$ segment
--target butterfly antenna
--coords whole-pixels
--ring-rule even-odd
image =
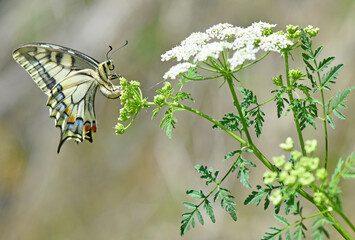
[[[109,45],[109,49],[110,48],[108,52],[106,54],[107,59],[109,59],[108,55],[112,50],[113,49],[112,46]]]
[[[126,40],[126,43],[117,49],[112,52],[111,53],[112,48],[113,47],[109,46],[110,50],[108,51],[106,55],[108,59],[116,52],[120,49],[124,47],[128,44],[128,40]],[[109,54],[110,52],[110,56]]]

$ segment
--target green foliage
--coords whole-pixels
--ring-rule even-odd
[[[325,224],[333,224],[333,222],[327,218],[325,217],[318,217],[317,220],[316,218],[312,224],[312,226],[313,230],[311,234],[313,240],[324,240],[323,235],[329,239],[330,237],[329,233],[328,232],[325,228]]]
[[[225,114],[221,121],[218,122],[220,123],[229,130],[231,131],[235,131],[241,133],[243,129],[242,124],[241,126],[241,121],[239,116],[233,113],[229,113]],[[212,129],[220,129],[217,125],[213,125]]]
[[[293,109],[297,112],[297,116],[300,126],[301,130],[304,130],[306,126],[311,125],[314,129],[316,128],[315,121],[318,115],[318,110],[316,106],[316,103],[310,98],[304,98],[306,99],[294,100],[294,101],[287,110],[287,112],[291,111]]]
[[[270,203],[270,202],[269,198],[273,190],[279,188],[278,186],[276,187],[270,184],[266,184],[266,189],[259,185],[256,186],[257,190],[258,191],[252,191],[250,195],[245,199],[244,204],[244,205],[255,204],[257,207],[265,196],[264,205],[264,210],[265,210],[269,207]]]
[[[249,168],[248,169],[248,165],[254,167],[256,167],[256,165],[252,162],[243,158],[244,157],[240,156],[239,159],[234,166],[233,165],[232,171],[235,171],[238,167],[239,169],[237,174],[237,178],[240,178],[240,181],[245,187],[250,188],[251,188],[251,186],[249,180],[249,173],[251,172]]]
[[[235,222],[237,220],[236,209],[234,206],[237,204],[233,201],[234,198],[235,197],[230,194],[231,192],[227,189],[219,187],[217,192],[214,197],[213,200],[215,203],[220,197],[221,201],[221,207],[225,209],[230,215]]]
[[[292,210],[291,214],[300,216],[300,219],[292,223],[289,223],[287,219],[284,217],[280,215],[276,214],[274,216],[277,221],[278,222],[283,225],[286,225],[282,228],[272,227],[269,228],[270,232],[266,232],[262,239],[265,240],[276,239],[276,238],[280,239],[284,239],[282,237],[284,234],[286,240],[287,239],[291,239],[289,240],[295,239],[299,240],[303,238],[305,238],[305,232],[307,229],[304,223],[303,224],[304,219],[302,216],[302,209],[299,204],[299,202],[295,203],[294,203],[292,199],[292,204],[287,205],[287,209]],[[292,234],[292,229],[294,229],[293,233]],[[287,210],[286,213],[287,215]]]
[[[334,203],[333,207],[337,208],[342,209],[341,190],[339,184],[339,183],[342,178],[345,179],[355,178],[355,155],[354,153],[344,160],[340,158],[328,184],[326,184],[322,185],[323,190],[327,195],[328,199]]]
[[[327,103],[325,107],[327,116],[326,117],[328,122],[333,129],[335,129],[335,124],[333,119],[331,116],[331,115],[333,112],[335,116],[341,119],[345,120],[345,116],[337,109],[346,109],[347,107],[344,103],[346,102],[346,98],[355,87],[350,87],[350,88],[343,90],[338,91],[335,96],[330,98]]]
[[[244,117],[247,121],[247,123],[248,127],[254,125],[255,132],[257,137],[259,137],[262,131],[262,128],[264,120],[265,113],[260,109],[260,104],[258,104],[256,95],[250,90],[240,87],[236,88],[241,92],[243,96],[243,100],[241,103],[241,105]],[[250,109],[248,109],[252,106],[254,106]]]
[[[245,159],[247,152],[255,156],[260,163],[268,168],[263,177],[265,186],[257,185],[245,200],[244,205],[254,204],[258,207],[262,202],[264,210],[273,207],[275,220],[283,227],[270,227],[262,239],[301,239],[305,238],[307,220],[314,219],[312,226],[312,239],[320,239],[330,236],[325,225],[333,225],[345,239],[350,239],[349,234],[339,222],[329,220],[334,218],[333,211],[355,232],[355,227],[347,218],[342,207],[342,192],[339,185],[341,179],[355,179],[355,154],[339,161],[330,179],[327,167],[328,151],[328,139],[327,126],[335,127],[334,117],[344,120],[343,110],[347,108],[345,104],[348,96],[355,88],[353,87],[338,91],[334,96],[324,95],[325,90],[331,91],[342,68],[342,64],[334,65],[335,57],[321,58],[323,46],[314,49],[312,38],[318,34],[318,28],[309,27],[302,29],[297,26],[288,25],[286,32],[274,33],[272,27],[266,24],[260,31],[264,37],[274,36],[278,41],[271,43],[268,52],[258,59],[252,61],[254,52],[249,52],[248,48],[230,48],[238,36],[229,32],[240,31],[227,24],[222,24],[208,30],[205,35],[201,33],[195,33],[183,41],[181,45],[161,56],[165,60],[176,59],[179,63],[171,68],[164,77],[179,78],[175,88],[168,82],[164,82],[164,86],[158,90],[153,102],[149,102],[143,97],[138,83],[133,81],[128,83],[124,78],[121,83],[122,92],[121,99],[123,106],[116,129],[117,134],[123,134],[142,109],[152,106],[156,107],[153,111],[152,120],[160,113],[164,114],[159,125],[170,139],[178,121],[175,113],[186,110],[204,118],[213,124],[212,128],[223,131],[233,138],[240,145],[240,149],[231,151],[221,161],[231,166],[224,175],[218,170],[202,165],[196,165],[195,168],[206,185],[207,190],[187,190],[186,194],[194,200],[182,203],[188,209],[182,216],[180,234],[184,235],[190,228],[194,228],[197,222],[204,226],[206,214],[213,223],[217,220],[214,213],[215,204],[220,205],[236,222],[237,210],[234,195],[224,185],[225,180],[233,173],[245,188],[251,188],[250,179],[251,167],[257,167],[252,161]],[[253,141],[253,132],[258,138],[263,130],[266,114],[262,111],[263,105],[275,101],[278,119],[283,115],[292,114],[298,137],[298,143],[290,138],[279,145],[290,157],[283,155],[267,159]],[[182,90],[187,83],[221,78],[223,85],[229,88],[234,107],[217,120],[198,110],[183,104],[184,100],[194,101],[191,95]],[[281,51],[285,61],[286,75],[279,74],[271,80],[276,89],[271,92],[273,96],[264,102],[258,102],[257,96],[252,90],[236,86],[240,81],[238,72],[261,61],[272,51],[277,52]],[[303,134],[307,126],[311,126],[314,130],[324,130],[325,154],[316,153],[317,144],[323,142],[314,140],[304,141]],[[291,69],[289,59],[294,55],[297,48],[302,48],[303,67]],[[320,211],[308,216],[303,216],[302,200],[307,200]],[[257,33],[252,46],[262,49],[265,44]],[[250,54],[249,63],[246,59],[242,64],[233,52],[238,52],[242,56]],[[316,129],[318,119],[323,120],[323,128]],[[131,119],[131,123],[125,127],[121,122]],[[199,73],[200,70],[212,74],[206,77]],[[292,222],[287,218],[293,214],[297,220]],[[213,44],[208,41],[218,35]],[[295,150],[294,146],[299,146],[301,150]],[[314,136],[323,135],[316,132]],[[285,216],[280,215],[283,211]]]
[[[170,107],[165,113],[164,117],[162,119],[160,124],[160,128],[165,131],[166,135],[170,138],[172,137],[172,129],[175,128],[175,124],[177,123],[177,119],[175,118],[173,114],[178,111],[183,111],[183,109],[179,109],[172,107]]]
[[[160,128],[165,131],[166,135],[170,138],[172,137],[172,131],[175,127],[177,120],[174,116],[174,112],[183,111],[184,109],[176,107],[169,105],[168,101],[172,103],[177,103],[184,100],[188,99],[189,100],[194,101],[190,94],[182,91],[183,86],[190,80],[186,79],[180,79],[178,85],[180,88],[174,95],[174,90],[169,82],[164,82],[164,86],[160,89],[156,91],[159,95],[155,96],[155,104],[160,106],[153,111],[152,119],[154,119],[161,109],[165,106],[169,106],[164,115],[162,119],[160,124]],[[191,76],[197,75],[195,71],[191,73]]]
[[[219,172],[218,170],[214,172],[213,173],[213,169],[211,166],[208,170],[207,167],[208,166],[196,165],[195,168],[201,175],[200,178],[202,179],[206,179],[206,185],[208,185],[212,183],[212,182],[216,183],[216,180]]]
[[[223,178],[221,181],[217,182],[219,171],[213,171],[213,168],[205,166],[200,165],[196,165],[195,168],[201,175],[200,178],[206,181],[206,185],[214,184],[214,188],[208,193],[210,194],[205,195],[202,190],[187,190],[186,194],[191,197],[202,201],[198,204],[194,204],[189,202],[184,202],[184,206],[192,211],[181,214],[184,218],[181,222],[180,230],[180,234],[183,235],[190,229],[190,226],[195,227],[195,216],[202,226],[204,224],[204,220],[202,215],[199,209],[202,205],[206,213],[209,217],[212,222],[215,222],[215,217],[212,204],[208,198],[216,191],[213,197],[213,202],[217,202],[220,198],[220,204],[222,208],[226,210],[227,213],[229,213],[233,220],[237,220],[236,210],[235,205],[237,204],[233,201],[234,197],[231,194],[230,190],[220,187],[221,182],[222,184]]]
[[[272,93],[276,93],[274,100],[276,102],[277,110],[277,117],[280,118],[285,107],[284,101],[285,102],[288,104],[289,104],[288,98],[287,100],[283,95],[286,93],[286,88],[282,87],[281,88],[280,90],[273,90]]]

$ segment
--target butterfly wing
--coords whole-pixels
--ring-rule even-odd
[[[48,97],[47,105],[50,109],[50,117],[54,118],[56,127],[60,128],[61,132],[60,140],[58,148],[58,154],[62,145],[66,140],[71,139],[81,142],[85,139],[90,142],[93,140],[92,135],[96,130],[94,103],[95,96],[98,84],[95,78],[97,75],[96,70],[99,63],[95,60],[86,55],[75,50],[51,44],[37,43],[39,44],[27,44],[15,50],[13,54],[14,59],[28,72],[39,87]]]
[[[99,63],[94,59],[82,53],[75,50],[57,45],[44,43],[36,43],[34,44],[26,44],[15,50],[13,54],[14,59],[26,70],[44,93],[49,95],[51,90],[57,82],[57,81],[62,79],[69,75],[70,73],[84,69],[91,69],[96,70]]]

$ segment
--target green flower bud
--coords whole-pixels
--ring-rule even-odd
[[[160,94],[155,96],[154,97],[154,103],[159,106],[162,106],[164,104],[165,100],[165,96]]]
[[[292,80],[292,82],[295,82],[305,76],[302,71],[301,72],[298,68],[297,70],[291,69],[288,73],[289,76]]]
[[[309,26],[305,28],[304,29],[305,32],[309,34],[310,37],[314,37],[318,35],[319,29],[320,28],[314,28],[314,27],[310,25],[311,26]]]
[[[115,127],[116,131],[116,135],[119,135],[124,133],[125,132],[125,128],[121,123],[117,123]]]
[[[121,103],[121,105],[123,105],[127,102],[128,98],[128,96],[127,92],[122,92],[120,97]]]
[[[267,28],[263,28],[262,33],[263,36],[268,36],[272,34],[273,32],[273,28],[271,27]]]
[[[294,185],[296,183],[297,177],[293,175],[288,175],[285,179],[284,181],[283,181],[286,186]]]
[[[277,77],[274,77],[272,80],[275,85],[282,87],[283,86],[282,75],[281,75]]]
[[[284,182],[289,175],[287,171],[281,171],[279,174],[279,180],[282,182]]]
[[[268,172],[265,172],[263,176],[264,178],[264,183],[266,184],[270,184],[274,182],[276,180],[277,174],[276,172],[266,171]]]
[[[287,28],[286,27],[288,37],[292,39],[299,38],[301,35],[301,31],[299,30],[299,26],[288,25]]]
[[[293,149],[293,145],[294,141],[293,142],[292,138],[288,137],[286,140],[286,143],[282,143],[278,146],[281,146],[279,147],[286,151],[291,151]]]
[[[292,167],[292,163],[288,162],[286,164],[285,162],[284,169],[286,171],[288,171],[292,170],[293,166]]]
[[[270,198],[269,198],[273,205],[275,205],[275,206],[280,204],[283,198],[282,194],[280,190],[278,190],[274,191],[271,195]]]
[[[324,203],[325,197],[323,193],[319,192],[315,192],[314,195],[313,199],[315,203],[315,204],[319,206],[319,205],[323,205]]]
[[[317,148],[317,140],[313,139],[314,140],[306,140],[305,145],[305,149],[308,154],[310,154],[314,152]]]
[[[128,118],[129,120],[130,115],[129,117],[129,112],[126,106],[125,107],[120,109],[120,118],[119,116],[118,121],[123,122],[127,120]]]
[[[168,92],[172,90],[172,87],[170,82],[164,82],[164,85],[162,89],[164,92]]]
[[[298,151],[294,150],[296,151],[292,151],[291,154],[292,158],[294,161],[298,161],[300,158],[301,156],[302,158],[302,153]]]
[[[130,81],[130,85],[136,88],[139,88],[140,86],[140,82],[136,81],[132,81],[134,80]]]
[[[297,164],[295,169],[290,171],[290,174],[297,177],[302,176],[305,172],[306,174],[306,169],[302,166],[298,165]]]
[[[311,159],[310,157],[301,157],[299,161],[299,166],[301,166],[305,168],[309,168],[309,166]]]
[[[293,34],[293,38],[297,38],[301,37],[301,32],[302,31],[298,30]]]
[[[308,172],[305,172],[305,173],[300,176],[299,175],[299,180],[298,180],[301,185],[305,186],[309,185],[313,182],[314,182],[315,179],[312,173]]]
[[[295,25],[297,26],[291,25],[287,25],[286,28],[287,33],[293,35],[295,32],[296,34],[296,32],[299,28],[299,26]]]
[[[313,171],[313,170],[317,169],[320,161],[321,160],[317,157],[309,159],[311,160],[309,164],[309,169]]]
[[[124,88],[128,86],[128,83],[126,79],[122,77],[120,79],[120,84],[122,87],[122,89],[126,89]]]
[[[322,169],[318,169],[316,172],[316,176],[319,180],[323,182],[324,181],[327,179],[328,175],[327,170],[324,168],[320,168]]]
[[[283,155],[278,157],[273,157],[272,159],[275,164],[275,166],[280,168],[281,167],[282,167],[286,160],[285,161],[285,156]]]

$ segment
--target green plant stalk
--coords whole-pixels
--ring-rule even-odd
[[[235,73],[243,69],[255,64],[265,58],[270,52],[269,50],[268,52],[267,52],[262,56],[258,59],[252,62],[245,65],[241,65],[238,69],[233,70],[232,73]]]
[[[324,168],[327,169],[328,157],[328,136],[327,125],[325,104],[325,100],[323,88],[320,88],[321,95],[322,101],[323,118],[323,122],[325,137],[325,157]],[[321,81],[321,77],[320,76],[319,71],[317,71],[317,75],[319,83],[319,87],[320,86],[322,85]],[[316,69],[318,69],[318,65],[315,59],[314,62]]]
[[[279,170],[267,160],[257,148],[254,144],[249,133],[245,119],[241,116],[243,116],[241,107],[237,98],[236,92],[235,92],[231,76],[227,74],[224,76],[227,81],[234,100],[235,105],[237,109],[242,122],[243,128],[248,140],[248,147],[252,149],[254,153],[269,169],[275,171]],[[352,239],[349,233],[345,229],[337,220],[337,219],[328,212],[326,212],[323,214],[334,222],[334,226],[339,233],[346,239]],[[305,155],[306,153],[304,147],[303,137],[300,128],[299,124],[296,117],[296,113],[293,109],[294,118],[297,128],[303,153]],[[301,188],[298,192],[304,197],[308,200],[314,204],[313,198],[307,193],[303,190]],[[288,63],[288,56],[286,53],[285,57],[286,65],[286,69],[288,85],[289,87],[290,80],[288,76],[288,70],[289,72]],[[292,102],[293,98],[291,93],[289,90],[289,96],[291,96],[290,101]],[[317,206],[318,209],[322,212],[326,210],[321,208]]]
[[[346,230],[334,216],[329,212],[324,212],[323,215],[324,216],[331,220],[334,223],[333,226],[338,232],[340,235],[344,237],[344,239],[349,240],[354,240],[354,239]],[[322,212],[326,210],[323,206],[323,208],[318,206],[316,207]]]
[[[318,216],[323,215],[327,212],[329,211],[327,210],[320,212],[304,217],[301,217],[301,219],[297,220],[292,223],[288,224],[287,226],[282,229],[282,231],[283,231],[303,221],[303,220],[307,220]]]
[[[243,129],[246,135],[248,140],[248,144],[246,145],[245,146],[253,150],[254,154],[258,157],[259,160],[263,162],[265,166],[267,166],[270,170],[275,171],[277,171],[277,168],[268,161],[254,144],[250,135],[247,124],[243,116],[242,110],[240,105],[234,88],[232,76],[231,77],[232,73],[230,74],[226,73],[224,77],[227,82],[231,92],[233,99],[234,103],[236,107],[242,123],[243,127]]]
[[[198,111],[198,110],[187,106],[176,102],[171,103],[165,102],[165,104],[164,105],[173,107],[177,107],[194,113],[208,120],[216,125],[227,133],[235,139],[245,146],[247,146],[248,145],[246,141],[237,135],[232,131],[228,129],[224,126],[218,121],[207,115],[202,112]],[[150,101],[149,105],[153,106],[157,105],[155,103],[151,102]]]
[[[328,200],[331,204],[331,205],[335,212],[339,214],[345,222],[349,225],[351,229],[355,232],[355,227],[352,223],[344,213],[341,209],[338,208],[334,202],[325,191],[314,184],[312,186],[313,190],[314,188],[317,192],[317,190],[325,195]]]
[[[278,169],[268,161],[265,156],[264,157],[258,149],[257,149],[255,145],[251,145],[246,141],[237,135],[232,131],[231,131],[224,126],[218,121],[207,115],[195,109],[179,103],[173,102],[175,103],[167,103],[166,101],[165,105],[170,106],[176,107],[187,110],[196,114],[208,120],[223,130],[243,145],[247,147],[248,148],[252,149],[255,154],[265,165],[265,166],[269,168],[270,170],[275,171]],[[152,102],[148,103],[148,105],[152,105],[150,106],[156,105]]]
[[[284,51],[285,60],[286,74],[287,88],[288,86],[287,92],[291,105],[294,101],[294,99],[292,94],[290,78],[289,77],[289,70],[288,55],[288,51]],[[300,127],[299,122],[297,118],[297,111],[293,108],[292,107],[293,116],[297,131],[303,156],[306,156],[306,152],[305,150],[303,137],[302,132]]]
[[[216,125],[227,133],[242,144],[247,147],[251,148],[255,152],[260,154],[255,154],[270,170],[275,171],[279,170],[273,165],[262,155],[258,149],[254,146],[249,145],[245,140],[241,138],[225,127],[220,123],[216,120],[205,114],[195,109],[179,103],[173,102],[175,103],[167,103],[166,101],[165,105],[170,106],[181,108],[196,114],[208,120]],[[323,215],[330,219],[330,220],[334,222],[333,226],[345,239],[350,240],[355,240],[351,236],[346,230],[330,212],[325,212]],[[309,201],[314,204],[313,198],[308,193],[301,189],[297,192]],[[328,210],[323,207],[317,206],[318,210],[322,212]],[[152,102],[147,102],[147,106],[155,106],[156,104]]]

